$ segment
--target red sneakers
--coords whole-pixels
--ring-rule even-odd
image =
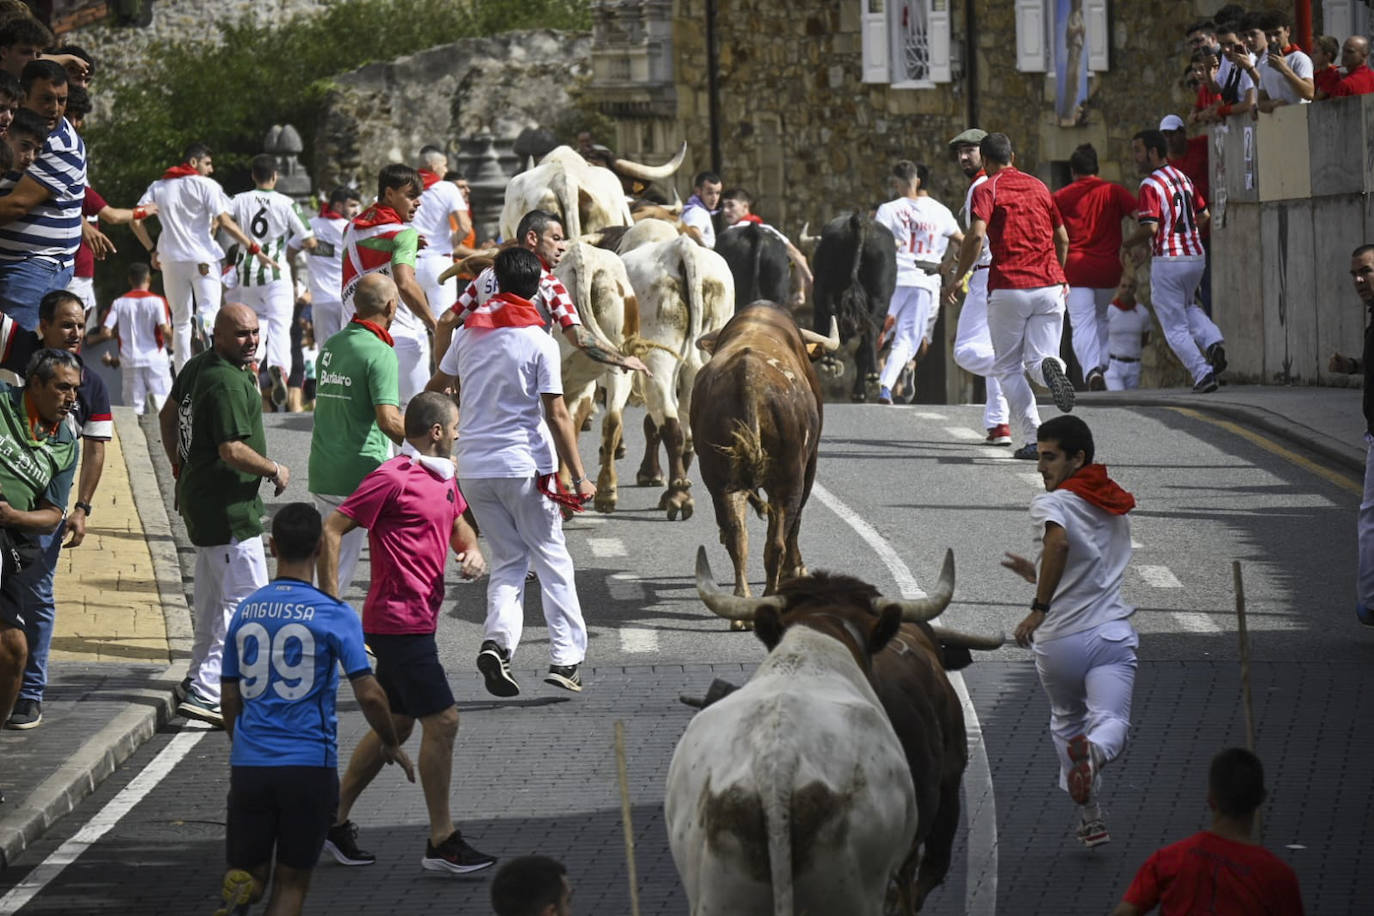
[[[1006,446],[1012,444],[1011,432],[1009,424],[1000,424],[987,430],[988,434],[985,441],[987,445]]]

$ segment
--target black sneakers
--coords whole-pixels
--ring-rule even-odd
[[[1096,368],[1088,372],[1085,380],[1086,386],[1089,391],[1102,391],[1107,390],[1103,369]]]
[[[493,640],[487,640],[482,643],[476,662],[477,668],[483,675],[487,691],[496,696],[506,698],[518,695],[520,691],[519,685],[511,673],[509,652],[503,649]]]
[[[331,854],[339,864],[349,866],[364,866],[373,864],[376,859],[374,854],[360,849],[357,845],[358,827],[349,820],[339,825],[330,826],[323,849]]]
[[[568,666],[551,665],[543,682],[575,692],[582,692],[582,682],[580,674],[580,663]]]
[[[496,857],[485,854],[473,848],[463,840],[460,831],[456,830],[437,847],[427,840],[425,854],[421,861],[423,869],[460,874],[470,874],[490,867],[498,861]]]
[[[1075,393],[1072,385],[1064,372],[1057,359],[1048,356],[1041,362],[1041,372],[1046,386],[1049,390],[1055,404],[1060,411],[1067,413],[1072,411],[1075,401]]]
[[[41,701],[24,698],[16,700],[9,718],[4,724],[6,728],[18,730],[25,730],[34,728],[41,724],[43,719],[41,705]]]
[[[1212,368],[1212,375],[1217,376],[1224,372],[1228,365],[1223,344],[1220,341],[1209,346],[1206,351],[1207,360]]]
[[[1196,382],[1192,389],[1194,393],[1208,393],[1215,392],[1219,387],[1214,372],[1209,372],[1203,378]]]
[[[1034,442],[1024,443],[1024,445],[1013,452],[1013,458],[1023,460],[1038,461],[1038,444]]]

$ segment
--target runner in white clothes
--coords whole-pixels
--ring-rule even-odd
[[[451,277],[441,283],[438,277],[453,264],[453,253],[456,242],[466,237],[471,228],[468,204],[455,182],[442,180],[447,171],[447,158],[443,151],[432,145],[421,149],[419,171],[424,187],[412,224],[424,242],[418,253],[416,271],[418,281],[425,291],[430,308],[436,322],[457,299],[457,278]]]
[[[357,190],[341,186],[333,191],[317,216],[310,218],[309,227],[316,240],[316,247],[308,253],[309,290],[314,340],[321,345],[344,327],[349,317],[343,314],[342,293],[342,276],[343,234],[350,220],[357,216],[360,209],[360,196]]]
[[[1151,325],[1148,311],[1135,300],[1134,283],[1123,279],[1108,310],[1108,366],[1105,376],[1107,390],[1123,390],[1139,388],[1143,347]]]
[[[270,268],[242,249],[238,255],[236,300],[251,307],[258,314],[262,330],[259,358],[271,381],[271,401],[281,410],[287,403],[287,376],[291,367],[291,344],[290,335],[295,299],[293,282],[290,274],[288,249],[312,250],[317,246],[314,237],[295,201],[275,190],[278,174],[276,157],[262,153],[252,159],[251,172],[256,189],[235,195],[231,202],[230,214],[249,234],[252,239],[278,266]]]
[[[897,198],[881,205],[875,215],[875,220],[890,230],[896,240],[897,262],[897,284],[887,313],[894,318],[894,339],[879,382],[878,404],[892,404],[892,387],[907,361],[922,352],[922,341],[928,341],[938,315],[937,304],[940,287],[940,273],[927,273],[921,263],[940,265],[944,261],[950,241],[962,244],[963,234],[949,209],[929,196],[920,196],[919,190],[927,184],[929,170],[925,165],[902,160],[893,165],[892,172]]]
[[[144,415],[148,398],[152,398],[155,414],[161,410],[171,389],[170,363],[167,346],[171,336],[171,310],[165,298],[150,291],[151,272],[148,265],[134,262],[130,266],[128,277],[131,289],[113,302],[103,320],[101,329],[88,337],[87,346],[94,346],[114,336],[118,341],[123,397],[126,406],[132,406],[137,416]]]
[[[222,300],[220,263],[224,255],[212,236],[212,226],[218,217],[220,227],[263,265],[274,269],[278,264],[245,234],[229,213],[230,203],[219,184],[207,177],[213,173],[212,151],[206,144],[197,142],[187,146],[182,163],[166,170],[143,194],[137,205],[158,204],[156,216],[162,229],[155,248],[141,217],[136,218],[130,227],[151,255],[152,268],[163,272],[163,287],[173,312],[173,358],[178,372],[191,357],[192,317],[195,311],[199,324],[198,336],[207,341]]]
[[[986,442],[991,445],[1010,445],[1012,441],[1009,423],[1009,408],[999,380],[992,372],[995,356],[987,322],[988,272],[991,262],[990,248],[986,238],[974,268],[958,318],[953,356],[957,365],[969,372],[984,378],[986,394],[984,424],[987,433]],[[961,212],[965,227],[972,225],[971,202],[973,191],[988,179],[983,169],[979,144],[987,132],[977,128],[971,128],[954,137],[949,144],[970,183]],[[958,289],[951,286],[943,290],[943,301],[952,305],[957,299]]]
[[[1221,332],[1194,300],[1206,265],[1199,229],[1211,220],[1207,205],[1186,175],[1168,163],[1166,139],[1158,129],[1138,132],[1132,140],[1132,150],[1139,173],[1147,176],[1140,185],[1138,218],[1140,227],[1124,244],[1141,264],[1147,252],[1152,253],[1151,274],[1152,303],[1168,345],[1194,379],[1193,392],[1204,393],[1218,390],[1218,377],[1227,366]]]

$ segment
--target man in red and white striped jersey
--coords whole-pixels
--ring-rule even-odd
[[[1211,221],[1206,202],[1188,177],[1167,161],[1167,145],[1162,131],[1148,130],[1137,133],[1131,143],[1138,171],[1145,176],[1139,191],[1138,229],[1125,244],[1140,263],[1147,251],[1152,254],[1151,287],[1153,305],[1169,346],[1193,377],[1195,392],[1204,393],[1217,390],[1217,377],[1226,367],[1222,333],[1194,300],[1206,264],[1199,228]]]

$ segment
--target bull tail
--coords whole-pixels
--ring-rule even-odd
[[[761,282],[761,260],[765,241],[763,231],[753,226],[747,234],[751,248],[751,258],[750,283],[747,296],[742,299],[737,296],[736,301],[742,305],[754,302],[762,298],[760,286]]]
[[[761,440],[756,403],[750,398],[746,398],[743,418],[734,420],[730,435],[730,444],[717,447],[729,463],[730,489],[744,491],[751,506],[760,517],[765,516],[768,508],[767,501],[759,493],[769,469],[769,460]],[[742,360],[737,371],[739,390],[745,391],[747,368]]]
[[[772,890],[774,916],[794,916],[793,864],[791,802],[797,764],[795,752],[763,761],[756,773],[763,809]]]
[[[562,220],[565,237],[575,239],[581,236],[580,207],[580,188],[576,180],[565,167],[557,169],[551,177],[549,183],[550,190],[554,195],[562,212],[558,214]]]
[[[847,287],[840,295],[836,310],[836,316],[843,334],[847,338],[855,334],[860,334],[867,330],[876,331],[877,329],[867,303],[867,295],[860,277],[862,257],[868,234],[867,222],[859,211],[854,211],[849,218],[849,229],[854,242],[854,248]]]
[[[696,340],[704,333],[705,310],[701,277],[696,256],[697,246],[687,238],[680,236],[669,244],[675,245],[681,266],[682,277],[685,284],[684,298],[687,309],[687,332],[683,340],[681,356],[684,360],[688,358]]]

